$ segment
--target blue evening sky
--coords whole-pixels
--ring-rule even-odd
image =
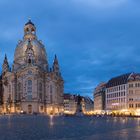
[[[46,47],[49,63],[52,64],[55,53],[57,54],[65,82],[65,92],[78,93],[92,97],[93,90],[98,83],[103,81],[107,81],[113,76],[129,72],[140,72],[140,0],[37,0],[0,0],[0,65],[2,65],[5,52],[8,57],[11,66],[13,62],[14,51],[18,41],[23,38],[23,28],[29,17],[30,17],[36,26],[38,39],[42,40]]]

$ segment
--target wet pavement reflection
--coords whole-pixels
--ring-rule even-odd
[[[22,115],[24,116],[0,116],[0,140],[139,140],[140,138],[140,118],[115,117],[75,117],[77,116],[71,117],[63,117],[49,116],[51,117],[45,116],[38,116],[40,115],[34,116],[36,115],[32,116]]]

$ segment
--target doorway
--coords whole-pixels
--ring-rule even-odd
[[[32,105],[28,105],[28,113],[31,114],[32,112]]]

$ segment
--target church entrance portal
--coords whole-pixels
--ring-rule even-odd
[[[32,112],[32,105],[28,105],[28,113],[31,114]]]

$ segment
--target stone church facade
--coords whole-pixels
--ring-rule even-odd
[[[2,68],[2,104],[1,108],[2,112],[7,113],[18,113],[22,112],[31,113],[40,113],[55,114],[59,114],[63,112],[63,83],[64,85],[63,79],[60,72],[58,60],[56,54],[55,56],[52,68],[49,68],[45,47],[42,43],[42,42],[37,39],[36,32],[36,28],[34,24],[33,24],[31,20],[30,20],[25,24],[24,29],[24,35],[23,40],[19,42],[15,50],[14,59],[14,60],[12,68],[11,70],[8,63],[7,55],[5,57]]]

